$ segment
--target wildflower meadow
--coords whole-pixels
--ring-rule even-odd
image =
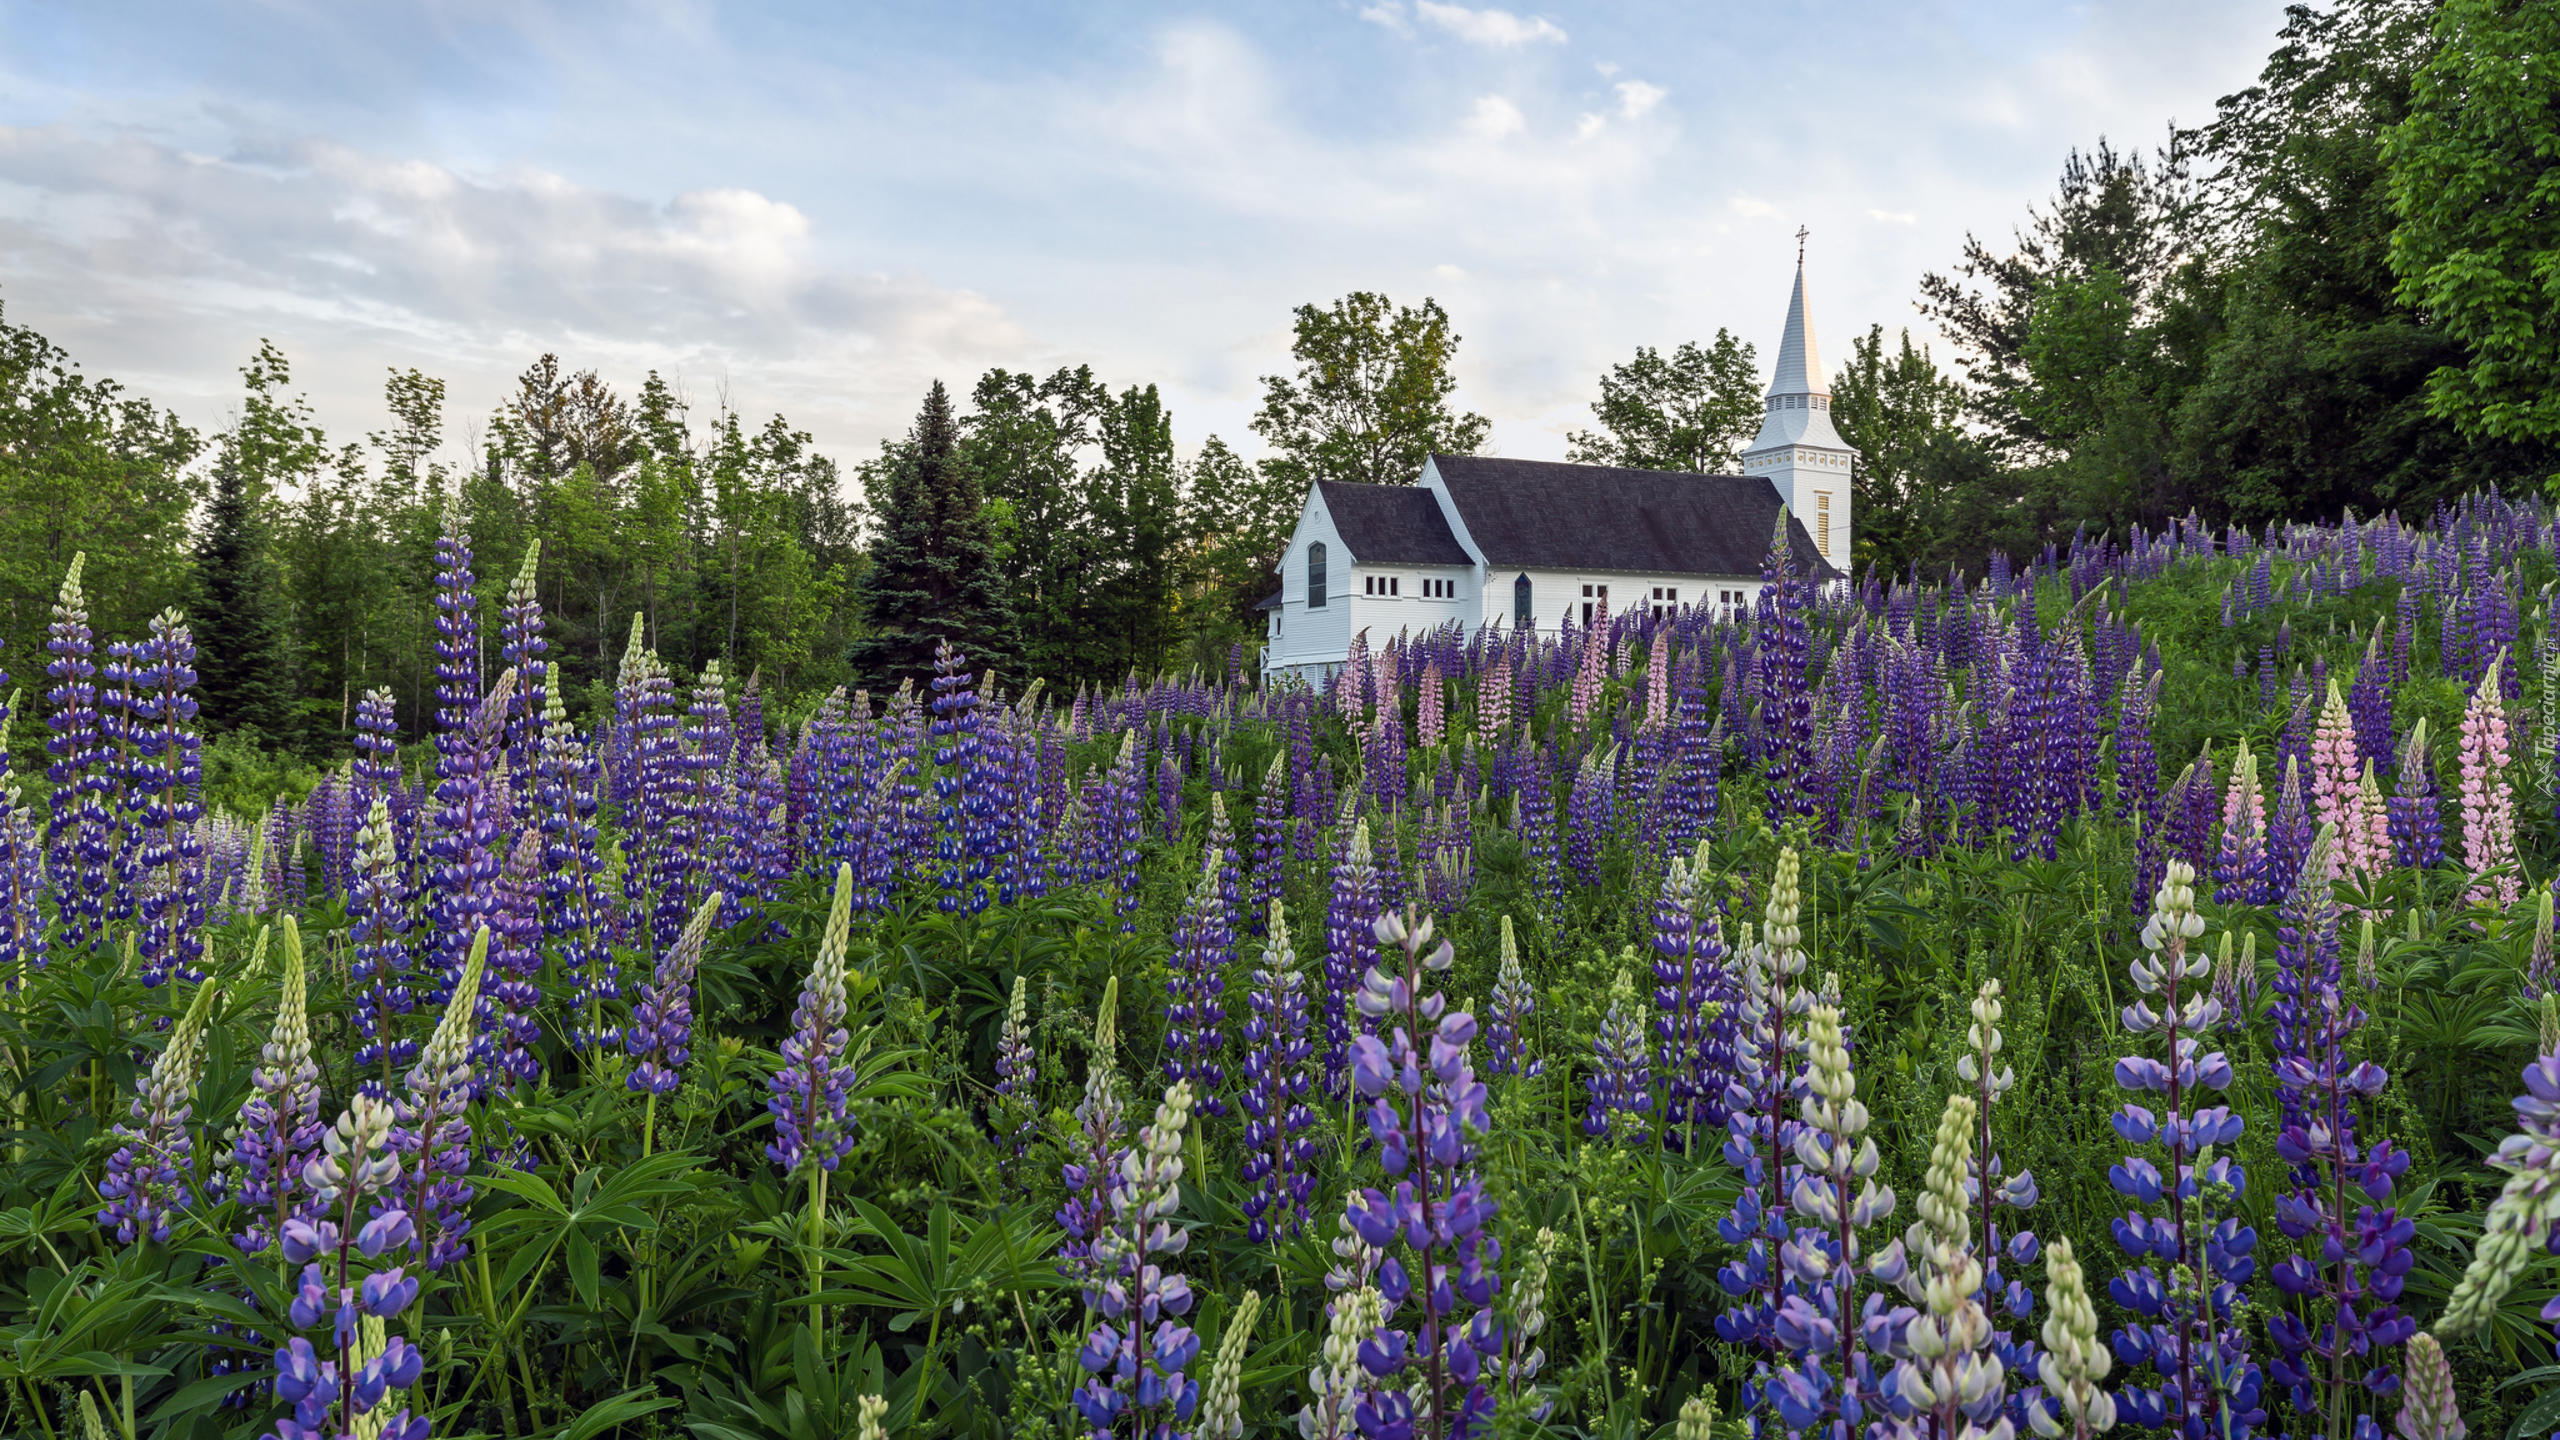
[[[897,692],[768,698],[757,676],[670,673],[635,624],[608,700],[573,722],[531,579],[479,575],[458,515],[436,549],[433,713],[361,696],[344,762],[253,814],[209,809],[187,619],[93,635],[86,594],[116,578],[70,567],[44,635],[8,636],[16,769],[0,820],[1,1432],[57,1440],[979,1437],[1852,1437],[2443,1440],[2559,1431],[2560,983],[2552,942],[2560,839],[2560,514],[2489,492],[2423,516],[2093,537],[1970,577],[1807,578],[1774,546],[1754,605],[1600,617],[1583,629],[1365,636],[1324,686],[1257,683],[1249,660],[1065,694],[982,669],[951,649]]]

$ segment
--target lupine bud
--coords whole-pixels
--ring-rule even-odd
[[[1240,1409],[1241,1372],[1247,1344],[1263,1303],[1258,1291],[1248,1291],[1225,1327],[1199,1411],[1200,1420],[1194,1434],[1205,1440],[1240,1440],[1245,1431]]]
[[[2468,1429],[2461,1415],[2450,1365],[2434,1335],[2419,1331],[2407,1342],[2403,1367],[2404,1402],[2393,1426],[2402,1440],[2465,1440]]]
[[[2046,1403],[2030,1405],[2028,1415],[2035,1431],[2049,1440],[2068,1434],[2084,1437],[2111,1428],[2115,1420],[2115,1400],[2098,1385],[2112,1367],[2112,1355],[2099,1339],[2097,1317],[2069,1237],[2056,1237],[2047,1253],[2047,1316],[2042,1329],[2044,1352],[2038,1362],[2038,1376],[2046,1392]]]

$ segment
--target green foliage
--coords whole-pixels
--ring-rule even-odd
[[[203,449],[199,434],[145,400],[129,396],[115,382],[86,377],[68,355],[36,332],[0,321],[0,516],[0,619],[13,637],[40,634],[56,590],[75,553],[87,553],[93,622],[112,633],[140,633],[150,614],[184,600],[190,587],[186,525],[203,485],[187,468]],[[12,669],[24,670],[23,660],[13,654]]]
[[[1567,437],[1567,458],[1574,462],[1701,473],[1730,473],[1738,469],[1740,453],[1757,433],[1764,410],[1761,381],[1753,347],[1720,328],[1710,347],[1683,341],[1667,359],[1652,346],[1639,346],[1633,360],[1611,367],[1600,379],[1601,398],[1591,407],[1602,431],[1577,431]]]
[[[1360,290],[1325,306],[1301,305],[1295,312],[1292,349],[1295,374],[1263,376],[1264,399],[1251,426],[1278,453],[1266,463],[1285,484],[1301,496],[1314,480],[1385,484],[1413,484],[1430,453],[1472,454],[1483,445],[1491,424],[1483,415],[1456,412],[1449,401],[1457,385],[1451,369],[1460,338],[1437,301],[1427,298],[1419,308],[1397,306],[1383,295]]]
[[[2399,220],[2388,248],[2399,296],[2468,352],[2429,375],[2429,410],[2469,434],[2515,440],[2560,441],[2560,337],[2551,320],[2560,303],[2560,79],[2549,59],[2560,44],[2560,12],[2531,0],[2445,0],[2433,24],[2437,47],[2414,77],[2408,112],[2385,136],[2391,198]]]
[[[1978,566],[1991,548],[2027,554],[2083,525],[2120,534],[2195,510],[2215,524],[2422,508],[2492,483],[2540,488],[2560,463],[2553,381],[2559,292],[2549,268],[2553,79],[2536,60],[2552,39],[2547,8],[2488,0],[2330,0],[2291,7],[2257,83],[2219,101],[2214,117],[2145,158],[2106,143],[2068,154],[2054,199],[2031,212],[2006,249],[1970,236],[1955,268],[1923,277],[1920,304],[1952,339],[1981,443],[1942,443],[1918,469],[1928,481],[1860,506],[1861,539],[1878,558]]]

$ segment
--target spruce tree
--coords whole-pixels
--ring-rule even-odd
[[[957,422],[945,386],[936,381],[906,441],[886,447],[880,499],[880,529],[870,551],[870,565],[856,585],[856,601],[867,630],[848,648],[847,661],[861,682],[883,691],[910,677],[921,681],[930,673],[938,644],[947,639],[976,671],[1005,666],[1013,655],[1011,618],[1004,603],[992,549],[990,527],[974,467],[961,463]]]
[[[294,716],[287,634],[278,605],[278,578],[268,547],[266,527],[233,445],[226,442],[216,460],[206,528],[195,553],[195,603],[189,615],[196,638],[200,715],[208,730],[252,729],[277,742],[290,737]]]

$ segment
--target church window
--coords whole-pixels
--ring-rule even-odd
[[[1819,552],[1824,558],[1829,558],[1831,551],[1830,537],[1831,493],[1826,491],[1816,493],[1817,505],[1817,523],[1816,536]]]
[[[1307,604],[1309,608],[1325,608],[1327,603],[1327,547],[1322,541],[1310,544],[1307,555]]]
[[[1514,618],[1515,628],[1525,631],[1534,629],[1533,586],[1529,577],[1524,573],[1518,575],[1513,586]]]
[[[1595,600],[1598,607],[1604,607],[1608,598],[1608,586],[1604,584],[1586,584],[1582,586],[1581,624],[1587,629],[1596,622]]]

